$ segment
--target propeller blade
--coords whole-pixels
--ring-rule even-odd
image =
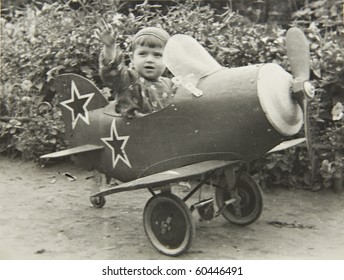
[[[311,182],[313,182],[314,176],[314,157],[311,136],[310,124],[309,119],[309,112],[308,101],[314,97],[314,88],[309,81],[310,73],[310,56],[309,45],[306,37],[300,29],[296,27],[292,27],[287,31],[286,38],[286,46],[287,54],[289,61],[293,78],[293,86],[294,98],[299,104],[303,111],[304,121],[304,126],[307,148],[310,162],[311,166]]]
[[[310,56],[309,45],[306,37],[300,29],[296,27],[292,27],[287,31],[286,38],[286,48],[291,70],[294,80],[301,81],[305,81],[309,79],[310,73]]]

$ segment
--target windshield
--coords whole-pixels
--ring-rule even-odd
[[[166,66],[171,72],[175,77],[182,79],[189,77],[194,81],[199,79],[221,69],[222,67],[195,39],[186,35],[178,34],[171,37],[168,41],[165,47],[163,55],[163,61]]]

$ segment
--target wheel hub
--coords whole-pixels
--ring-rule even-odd
[[[194,226],[191,213],[185,202],[175,195],[168,193],[160,193],[160,194],[153,196],[147,203],[144,210],[144,226],[147,236],[154,247],[161,252],[167,255],[174,256],[179,255],[189,248],[194,234]]]
[[[166,232],[171,230],[172,229],[171,225],[172,217],[168,216],[170,217],[167,217],[166,221],[161,221],[160,227],[162,235],[163,234],[167,233]]]

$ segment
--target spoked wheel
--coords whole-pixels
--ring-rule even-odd
[[[146,234],[151,243],[157,250],[166,255],[173,256],[178,256],[190,248],[194,235],[195,229],[191,213],[185,202],[175,195],[171,193],[161,193],[152,197],[147,203],[144,209],[144,214],[143,221]]]
[[[262,192],[259,186],[248,174],[245,173],[240,176],[239,180],[236,184],[236,188],[232,191],[230,191],[220,188],[216,188],[216,200],[217,204],[220,209],[224,206],[222,214],[225,219],[234,224],[239,225],[247,225],[252,223],[256,221],[260,216],[262,212],[263,206],[263,197]],[[233,198],[237,200],[236,201],[225,206],[226,202]]]
[[[105,197],[101,196],[97,196],[99,197],[90,197],[90,200],[93,207],[97,208],[101,208],[106,204],[106,200]]]

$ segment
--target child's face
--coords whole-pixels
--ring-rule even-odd
[[[162,60],[163,48],[158,47],[152,48],[145,46],[141,46],[137,45],[131,57],[132,62],[135,68],[139,75],[148,80],[156,80],[162,75],[166,68]]]

